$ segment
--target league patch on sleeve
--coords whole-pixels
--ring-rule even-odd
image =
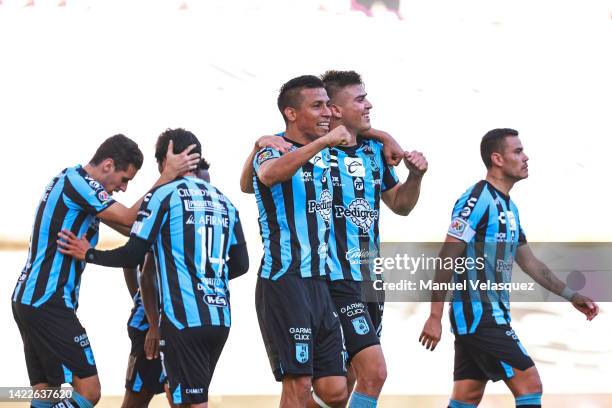
[[[258,153],[255,160],[258,166],[271,159],[279,157],[279,155],[274,153],[277,153],[271,149],[268,148],[263,150]]]
[[[470,241],[475,234],[474,230],[470,226],[467,221],[462,218],[457,217],[452,220],[447,233],[451,236],[466,242]]]

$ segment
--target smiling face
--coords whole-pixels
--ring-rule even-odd
[[[300,102],[296,108],[289,107],[285,109],[285,116],[300,132],[310,140],[314,140],[328,133],[330,129],[331,112],[328,105],[329,99],[324,88],[304,88],[300,90]]]
[[[492,158],[493,162],[500,167],[503,174],[507,177],[518,181],[528,177],[528,156],[524,153],[524,149],[518,136],[509,136],[504,138],[503,149],[501,153],[493,153]]]
[[[334,96],[331,107],[334,118],[338,120],[351,131],[357,134],[369,130],[371,127],[369,115],[372,105],[367,98],[367,95],[362,84],[349,85],[339,90]]]

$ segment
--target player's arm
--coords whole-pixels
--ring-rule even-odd
[[[397,141],[388,133],[383,131],[371,128],[365,132],[361,132],[361,136],[378,141],[383,144],[383,151],[385,160],[388,165],[397,166],[401,162],[404,157],[404,151]]]
[[[160,176],[152,188],[165,184],[172,181],[185,172],[195,169],[200,161],[199,154],[190,152],[196,145],[190,145],[180,153],[176,154],[173,153],[173,142],[170,140],[166,156],[166,164]],[[138,212],[143,201],[144,195],[129,208],[117,202],[107,208],[99,213],[98,217],[105,222],[130,228],[136,219]]]
[[[126,226],[115,223],[108,221],[102,220],[103,223],[112,229],[121,234],[125,236],[129,236],[131,228]]]
[[[156,271],[152,253],[150,251],[145,257],[141,278],[141,296],[145,313],[149,326],[145,339],[144,349],[146,358],[150,360],[159,357],[159,341],[160,337],[159,328],[159,307],[155,273],[156,275]]]
[[[301,167],[319,152],[325,148],[340,145],[344,145],[350,142],[352,137],[344,126],[338,126],[324,136],[321,137],[308,144],[279,157],[274,157],[262,162],[256,157],[255,159],[257,176],[262,183],[269,187],[287,180],[291,178],[297,171]]]
[[[442,328],[441,322],[445,300],[447,294],[447,290],[434,290],[431,294],[431,298],[430,315],[425,323],[421,334],[419,340],[426,349],[433,351],[436,347],[441,338]],[[438,256],[441,259],[452,259],[454,262],[443,262],[439,263],[440,268],[436,268],[434,279],[434,283],[448,283],[452,279],[452,275],[454,271],[452,267],[455,263],[455,259],[460,257],[463,253],[466,245],[463,241],[449,235],[448,234]]]
[[[267,136],[262,136],[256,141],[252,150],[244,164],[240,179],[240,185],[242,193],[253,194],[254,192],[252,181],[254,175],[253,164],[254,159],[257,152],[266,147],[270,147],[278,151],[283,154],[288,152],[292,145],[284,140],[282,137],[275,135],[271,135]]]
[[[123,268],[125,282],[131,297],[133,299],[138,290],[138,280],[137,275],[138,273],[136,268]]]
[[[249,259],[248,252],[240,220],[238,214],[233,229],[233,234],[230,248],[228,253],[229,259],[227,264],[228,266],[228,274],[230,280],[245,274],[249,268]]]
[[[90,243],[84,236],[79,238],[71,231],[64,229],[58,235],[59,239],[57,241],[58,249],[62,254],[71,256],[78,260],[103,266],[112,267],[121,267],[134,268],[142,262],[151,245],[149,242],[135,235],[131,235],[127,243],[123,246],[110,250],[97,250],[91,247]]]
[[[554,274],[550,269],[533,254],[528,244],[524,244],[519,246],[516,252],[516,261],[523,271],[530,276],[539,284],[548,290],[570,301],[575,308],[586,316],[589,321],[596,317],[599,311],[599,307],[594,301],[589,298],[571,290],[559,279]]]
[[[383,202],[396,214],[405,216],[409,214],[415,206],[419,199],[422,178],[428,168],[428,162],[422,153],[415,151],[411,152],[405,152],[404,157],[404,162],[409,171],[409,175],[404,183],[398,183],[392,188],[382,193]]]

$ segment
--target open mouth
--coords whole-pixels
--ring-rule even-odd
[[[327,130],[329,130],[330,124],[330,122],[318,122],[317,125],[317,127],[319,127],[323,128]]]

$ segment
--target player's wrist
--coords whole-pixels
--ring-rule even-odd
[[[95,249],[91,247],[85,252],[85,262],[89,263],[93,263],[95,260]]]
[[[566,286],[565,286],[560,295],[562,297],[571,302],[572,302],[573,298],[577,293],[578,292],[574,291],[568,287]]]

